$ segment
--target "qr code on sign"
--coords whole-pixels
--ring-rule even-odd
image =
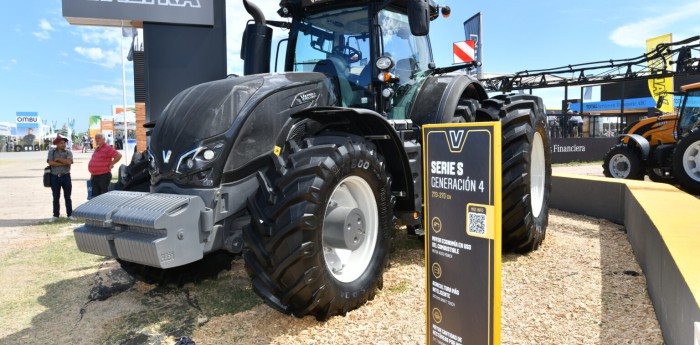
[[[478,235],[486,235],[486,214],[482,213],[468,212],[468,233]]]

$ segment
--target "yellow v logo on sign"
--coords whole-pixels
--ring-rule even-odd
[[[451,152],[461,152],[465,137],[465,130],[449,130],[448,133],[450,149]]]

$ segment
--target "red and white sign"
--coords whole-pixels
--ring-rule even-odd
[[[475,40],[465,40],[467,41],[457,42],[453,44],[453,55],[455,64],[471,62],[475,61]]]

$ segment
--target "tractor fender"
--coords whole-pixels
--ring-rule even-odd
[[[404,142],[392,125],[381,115],[371,110],[357,108],[317,107],[306,109],[292,115],[280,133],[275,142],[275,155],[279,155],[285,147],[285,142],[297,141],[325,130],[349,133],[361,136],[374,143],[385,158],[388,170],[392,177],[392,190],[397,195],[395,210],[404,211],[413,211],[417,208],[414,198],[414,192],[422,192],[414,190],[411,168],[407,154],[404,148]],[[412,130],[408,127],[407,132]]]
[[[639,146],[642,157],[640,158],[645,161],[649,156],[650,149],[650,145],[646,138],[640,135],[636,134],[623,134],[619,136],[619,137],[622,142],[625,138],[629,138],[628,143],[629,146],[629,141],[633,141]]]
[[[487,99],[488,96],[483,86],[473,77],[466,75],[455,75],[448,74],[444,75],[432,76],[426,79],[418,93],[410,114],[410,118],[414,124],[419,125],[437,123],[450,123],[453,117],[461,99],[465,98],[480,101]]]

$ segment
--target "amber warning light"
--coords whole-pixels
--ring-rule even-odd
[[[444,18],[448,18],[450,16],[451,12],[451,10],[449,6],[440,6],[442,15]]]

